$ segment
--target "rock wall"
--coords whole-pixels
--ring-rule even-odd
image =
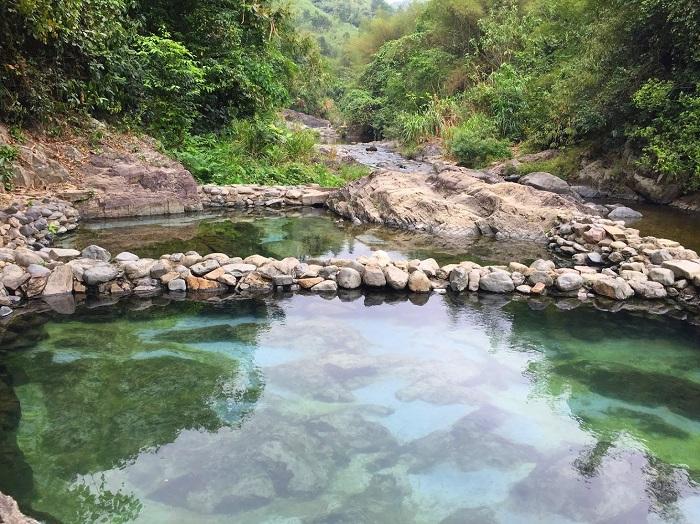
[[[78,226],[79,212],[68,203],[59,199],[47,197],[39,201],[28,198],[15,199],[12,204],[0,211],[0,247],[12,248],[25,247],[42,247],[49,246],[55,236],[74,230]]]
[[[295,258],[276,260],[256,255],[244,259],[220,253],[201,256],[196,252],[165,254],[158,259],[141,258],[127,251],[114,256],[98,246],[90,246],[82,251],[50,248],[34,251],[24,248],[0,248],[0,315],[10,315],[12,306],[26,299],[42,298],[47,300],[64,295],[83,294],[110,296],[202,293],[249,295],[285,291],[307,290],[320,293],[335,293],[340,289],[390,290],[417,293],[484,293],[565,296],[584,301],[597,296],[620,301],[636,297],[648,300],[671,300],[680,307],[698,312],[700,281],[700,257],[672,241],[650,237],[640,238],[638,231],[624,227],[622,222],[578,216],[555,227],[550,233],[551,247],[565,262],[538,260],[527,266],[514,261],[506,266],[482,266],[471,261],[441,266],[433,259],[419,260],[392,260],[382,251],[355,260],[326,258],[301,261]]]
[[[250,185],[234,185],[224,186],[207,185],[198,187],[198,194],[204,208],[245,207],[275,207],[294,206],[325,207],[328,199],[335,190],[325,189],[317,185],[299,186],[272,186]]]

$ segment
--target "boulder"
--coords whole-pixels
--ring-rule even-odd
[[[321,277],[312,277],[310,278],[303,278],[298,280],[297,282],[302,289],[308,290],[319,284],[325,280]]]
[[[449,279],[450,283],[450,288],[454,291],[459,293],[464,291],[468,288],[469,282],[469,270],[464,267],[458,266],[451,271]]]
[[[255,294],[259,294],[271,292],[274,287],[272,283],[257,272],[252,272],[242,277],[238,284],[238,290],[242,292]]]
[[[556,225],[559,216],[563,219],[586,211],[583,206],[560,195],[538,191],[530,187],[509,183],[488,184],[461,171],[448,169],[434,175],[389,171],[379,171],[349,184],[332,194],[328,200],[329,208],[344,217],[366,223],[380,223],[398,228],[426,230],[436,234],[460,238],[487,235],[497,235],[501,238],[511,238],[544,240],[546,232]]]
[[[544,272],[548,272],[553,271],[557,267],[553,261],[549,260],[538,259],[531,264],[530,268],[536,271]]]
[[[509,293],[514,291],[515,287],[510,275],[504,271],[494,271],[481,277],[479,286],[481,290],[493,293]]]
[[[71,267],[65,264],[56,267],[52,272],[48,278],[46,286],[43,291],[43,296],[52,296],[70,294],[73,292],[73,271]]]
[[[614,209],[608,214],[607,218],[614,220],[624,220],[639,219],[644,218],[642,214],[628,207],[624,206],[619,206]]]
[[[652,281],[629,280],[629,285],[634,291],[636,295],[646,299],[659,299],[666,298],[667,292],[663,284]]]
[[[169,291],[176,292],[182,292],[187,291],[187,284],[185,280],[180,278],[176,278],[169,281],[168,286]]]
[[[418,269],[422,271],[429,277],[435,277],[440,268],[440,267],[436,260],[432,258],[421,261],[418,267]]]
[[[74,249],[51,248],[48,252],[49,256],[52,260],[58,260],[62,261],[77,258],[81,256],[81,252]]]
[[[244,264],[251,265],[255,266],[256,268],[261,266],[270,262],[270,259],[259,255],[253,255],[244,259],[243,262]]]
[[[376,288],[385,287],[387,282],[383,270],[379,266],[369,265],[365,267],[365,271],[362,278],[365,285],[369,287],[374,287]]]
[[[360,287],[362,283],[362,277],[360,273],[355,269],[348,267],[342,267],[339,271],[336,277],[337,282],[339,287],[343,289],[356,289]],[[313,285],[315,285],[321,282],[317,282]],[[320,281],[324,280],[321,277]]]
[[[115,266],[108,264],[100,264],[86,269],[83,273],[83,282],[88,285],[94,286],[108,282],[117,278],[120,274],[119,269]]]
[[[688,260],[671,260],[663,262],[662,267],[668,269],[672,270],[676,277],[680,279],[687,279],[691,280],[700,274],[700,263]]]
[[[84,249],[81,253],[81,257],[86,259],[90,259],[97,260],[105,262],[109,262],[111,258],[111,254],[105,249],[99,246],[94,245],[90,245]]]
[[[3,268],[0,280],[1,280],[3,285],[8,289],[14,291],[27,282],[32,276],[21,267],[15,264],[8,264]]]
[[[675,281],[675,276],[674,272],[670,269],[666,268],[650,268],[648,275],[649,280],[660,283],[665,286],[672,286]]]
[[[187,289],[191,291],[196,291],[217,292],[221,291],[225,289],[223,285],[218,282],[210,280],[205,278],[202,278],[192,275],[185,277],[185,281],[187,285]]]
[[[565,273],[559,276],[556,280],[556,285],[559,290],[563,292],[568,292],[575,291],[579,289],[583,286],[584,282],[583,278],[580,274],[571,272],[572,273]]]
[[[616,300],[625,300],[633,296],[634,296],[634,291],[627,281],[621,278],[607,277],[597,278],[593,283],[593,290],[596,294]]]
[[[38,265],[43,265],[45,262],[44,258],[37,253],[28,249],[19,248],[15,250],[15,263],[20,266],[27,267],[33,264]]]
[[[215,259],[209,259],[193,265],[190,267],[190,271],[197,277],[206,275],[211,272],[220,267],[219,262]]]
[[[570,185],[564,180],[549,173],[543,172],[535,172],[524,176],[519,179],[520,184],[532,187],[539,190],[564,195],[573,194]]]
[[[139,260],[138,256],[130,252],[121,252],[114,257],[115,262],[131,262]]]
[[[125,272],[127,277],[131,280],[138,280],[138,279],[150,276],[150,273],[155,261],[151,259],[140,259],[123,263],[122,267]]]
[[[228,264],[222,267],[226,273],[230,274],[234,276],[239,277],[246,275],[256,270],[257,266],[252,264],[240,263],[234,263]]]
[[[386,280],[387,284],[394,290],[401,290],[405,289],[408,284],[409,278],[409,273],[393,265],[389,265],[384,268],[384,273]]]
[[[420,270],[416,270],[411,273],[408,280],[408,286],[410,290],[415,293],[429,293],[432,289],[432,285],[428,277],[424,272]]]
[[[324,293],[329,292],[335,292],[338,290],[338,286],[336,282],[331,280],[324,280],[311,288],[311,291]]]

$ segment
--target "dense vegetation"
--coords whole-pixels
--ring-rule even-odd
[[[349,42],[348,56],[354,57],[359,80],[347,88],[341,101],[346,118],[367,136],[386,136],[400,139],[410,146],[439,135],[446,139],[453,153],[466,165],[480,165],[508,155],[512,144],[521,144],[523,149],[563,148],[582,143],[592,144],[600,150],[633,151],[638,167],[681,181],[688,189],[700,187],[700,4],[681,0],[430,0],[364,26],[365,32]]]
[[[66,3],[43,0],[1,0],[0,5],[0,121],[16,125],[39,126],[58,134],[66,122],[78,127],[90,115],[122,127],[156,136],[170,153],[179,158],[205,179],[220,181],[319,182],[338,184],[341,180],[325,167],[307,163],[314,145],[308,136],[296,136],[277,123],[276,111],[294,101],[312,108],[323,99],[323,65],[315,40],[296,31],[288,8],[270,0],[74,0]],[[3,163],[10,161],[9,154],[3,154]],[[199,168],[206,163],[217,168]]]
[[[54,133],[66,122],[78,126],[88,114],[122,127],[154,135],[204,181],[319,182],[337,184],[358,173],[334,173],[315,156],[311,135],[288,131],[275,116],[280,107],[291,107],[317,115],[337,117],[336,106],[342,111],[342,119],[366,137],[399,138],[409,149],[438,136],[464,165],[479,166],[510,155],[513,150],[566,149],[567,155],[556,168],[565,175],[576,162],[572,150],[620,151],[631,165],[682,183],[688,190],[700,187],[700,4],[683,0],[425,0],[394,9],[383,0],[195,0],[74,0],[65,3],[46,0],[0,0],[0,120],[15,125],[40,125]],[[13,161],[14,151],[4,150],[1,170]]]
[[[380,15],[384,16],[391,12],[391,7],[383,0],[297,0],[289,3],[295,17],[298,27],[311,33],[317,40],[323,55],[338,61],[344,61],[344,45],[351,38],[358,35],[360,26]]]

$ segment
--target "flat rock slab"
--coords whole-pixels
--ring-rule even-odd
[[[498,236],[502,238],[543,240],[546,233],[557,223],[557,219],[585,213],[584,207],[570,198],[549,192],[538,191],[530,187],[511,183],[489,184],[470,175],[468,170],[452,168],[430,177],[424,174],[389,171],[380,171],[349,184],[328,198],[328,207],[346,218],[367,223],[379,223],[404,229],[422,230],[435,234],[454,237]]]

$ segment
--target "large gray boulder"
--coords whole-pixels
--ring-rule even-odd
[[[339,287],[343,289],[356,289],[360,287],[362,283],[362,277],[360,273],[355,269],[348,267],[342,267],[339,271],[336,277],[336,280]]]
[[[481,277],[479,286],[481,290],[493,293],[509,293],[514,291],[515,287],[510,275],[506,272],[502,271],[494,271]]]
[[[572,194],[570,185],[564,180],[549,173],[543,172],[535,172],[522,177],[518,180],[520,184],[532,187],[539,190],[546,191],[558,194],[567,195]]]
[[[677,278],[687,279],[691,280],[700,274],[700,263],[689,260],[672,260],[663,262],[662,267],[672,270]]]
[[[458,292],[463,292],[468,288],[469,284],[469,274],[470,270],[462,266],[458,266],[451,271],[449,279],[450,283],[450,287],[453,291]]]
[[[108,282],[117,278],[121,274],[118,268],[109,264],[100,264],[86,269],[83,274],[83,281],[88,285],[94,286]]]
[[[608,214],[607,218],[614,220],[628,220],[639,219],[643,218],[643,214],[625,206],[619,206],[614,209]]]
[[[583,286],[584,282],[583,278],[580,274],[571,272],[569,273],[565,273],[556,278],[556,285],[559,290],[563,292],[568,292],[575,291],[579,289]]]
[[[377,288],[386,286],[386,279],[383,270],[378,266],[369,265],[365,267],[365,271],[362,278],[365,285],[369,287],[377,287]]]
[[[111,258],[111,254],[105,249],[99,246],[95,245],[91,245],[82,250],[81,256],[82,258],[89,259],[97,260],[105,262],[109,262]]]

